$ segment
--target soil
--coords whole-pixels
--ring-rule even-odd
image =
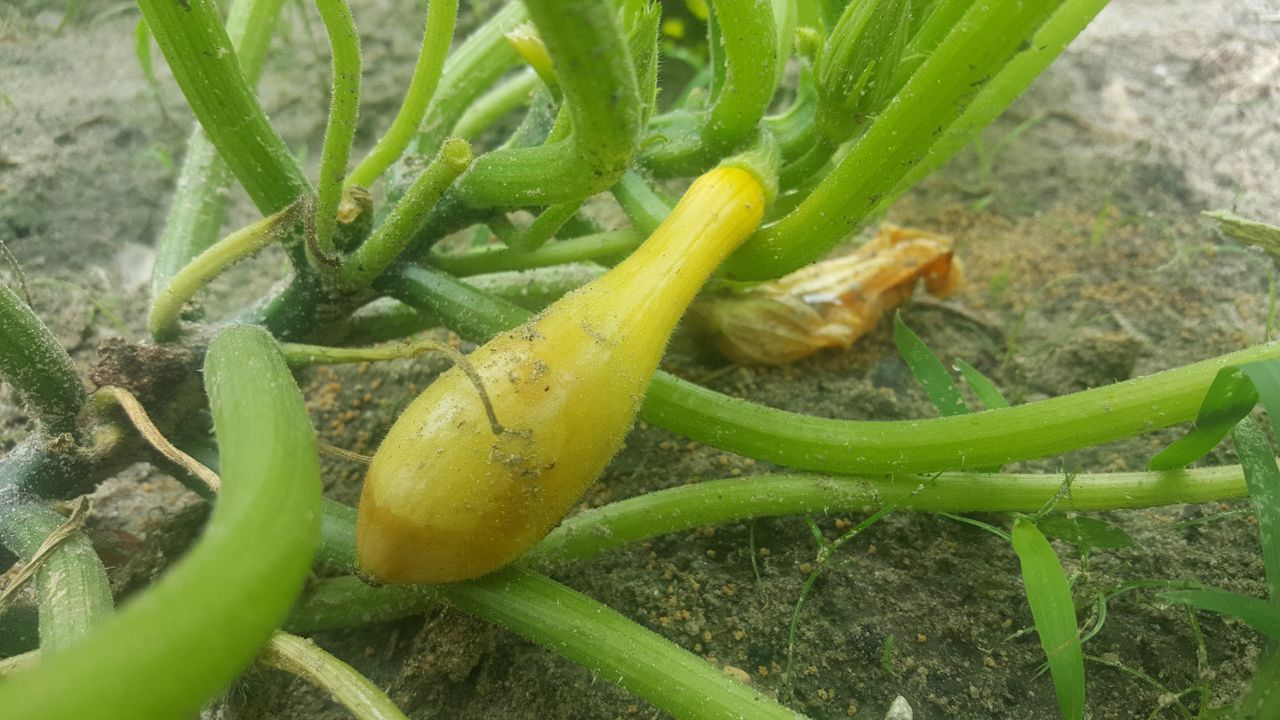
[[[953,235],[967,271],[966,287],[945,303],[921,300],[904,307],[903,317],[942,358],[962,357],[989,375],[1015,402],[1031,401],[1146,374],[1261,342],[1266,332],[1272,260],[1225,242],[1199,211],[1225,207],[1274,223],[1279,205],[1280,7],[1274,0],[1170,1],[1115,0],[1014,107],[982,136],[982,154],[971,148],[896,204],[885,219]],[[681,533],[555,570],[555,577],[817,718],[881,718],[900,694],[921,718],[1054,718],[1057,712],[1012,551],[993,534],[937,515],[889,515],[843,549],[809,593],[792,642],[788,625],[817,550],[803,518],[780,518]],[[36,308],[86,372],[110,337],[143,340],[148,268],[190,124],[179,93],[158,58],[159,87],[148,86],[134,56],[135,9],[106,0],[63,2],[21,0],[0,6],[0,235],[25,269]],[[659,718],[662,713],[545,649],[455,612],[438,611],[417,618],[317,636],[318,642],[365,673],[414,718]],[[1086,644],[1089,718],[1181,717],[1180,708],[1227,704],[1244,689],[1263,642],[1241,623],[1164,604],[1151,593],[1129,592],[1111,601],[1103,629]],[[1239,501],[1100,514],[1134,539],[1133,546],[1082,555],[1072,544],[1054,543],[1074,583],[1080,619],[1092,621],[1098,592],[1139,579],[1192,579],[1260,597],[1266,594],[1255,524]],[[884,323],[849,352],[830,351],[780,369],[727,368],[677,342],[665,366],[680,375],[764,404],[825,416],[873,419],[928,417],[935,413],[896,354]],[[171,479],[140,465],[107,482],[96,495],[92,528],[122,540],[112,561],[116,588],[124,593],[164,565],[201,514],[199,503]],[[422,360],[308,372],[302,378],[319,432],[334,445],[369,453],[402,406],[445,365]],[[264,80],[263,103],[291,146],[315,163],[322,129],[327,72],[319,24],[291,3]],[[591,506],[695,480],[770,471],[770,467],[641,424],[583,505]],[[416,30],[391,3],[354,2],[367,58],[361,141],[366,147],[394,111],[416,52]],[[254,669],[204,712],[208,718],[346,718],[322,692],[276,671]],[[1049,472],[1140,469],[1176,430],[1012,467]],[[277,277],[278,257],[248,263],[218,291],[233,300],[240,286],[261,288]],[[361,468],[326,459],[325,484],[333,498],[355,502]],[[8,449],[31,430],[6,390],[0,389],[0,449]],[[861,518],[833,515],[812,518],[830,539]],[[252,208],[236,190],[228,228],[253,218]],[[790,646],[794,672],[783,680]],[[1224,447],[1209,462],[1232,459]]]

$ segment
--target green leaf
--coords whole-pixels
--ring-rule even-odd
[[[1233,432],[1232,438],[1240,458],[1258,524],[1265,569],[1271,601],[1280,605],[1280,470],[1277,466],[1273,450],[1266,436],[1252,419],[1246,418],[1237,425]]]
[[[1210,588],[1201,590],[1184,590],[1161,593],[1160,597],[1170,602],[1188,605],[1204,610],[1234,617],[1244,622],[1257,631],[1275,640],[1280,640],[1280,608],[1262,599],[1243,595],[1216,588]]]
[[[1131,546],[1135,543],[1124,530],[1102,520],[1085,517],[1070,517],[1060,514],[1052,514],[1041,517],[1036,524],[1044,534],[1066,541],[1078,547],[1084,547],[1104,549],[1113,549]]]
[[[993,382],[972,365],[960,358],[955,358],[952,365],[958,370],[985,408],[992,409],[1010,407],[1010,404],[1003,394]]]
[[[1068,720],[1080,720],[1083,716],[1085,694],[1083,657],[1080,643],[1075,609],[1066,576],[1049,542],[1032,521],[1020,517],[1015,523],[1012,534],[1012,545],[1020,561],[1026,593],[1038,635],[1046,655],[1062,714]]]
[[[1236,714],[1231,714],[1231,707],[1221,716],[1230,717],[1234,720],[1268,720],[1280,716],[1280,653],[1273,649],[1262,660],[1255,671],[1249,692],[1236,709]]]
[[[894,342],[907,365],[941,416],[963,415],[969,412],[952,377],[940,360],[908,326],[903,322],[899,313],[895,313],[894,322]]]
[[[1159,471],[1176,469],[1194,462],[1214,448],[1236,424],[1241,418],[1248,414],[1258,401],[1258,396],[1249,377],[1243,372],[1241,367],[1227,367],[1218,372],[1205,396],[1192,430],[1152,458],[1148,464],[1148,469]]]
[[[1206,211],[1201,215],[1217,221],[1221,230],[1230,237],[1261,248],[1272,255],[1280,255],[1280,227],[1244,218],[1226,210]]]

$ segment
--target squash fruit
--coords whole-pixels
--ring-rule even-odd
[[[676,324],[711,273],[761,223],[766,190],[750,171],[723,165],[697,178],[668,217],[635,253],[601,277],[559,300],[526,324],[497,336],[468,356],[504,429],[496,436],[475,387],[458,367],[443,374],[401,414],[379,447],[369,467],[357,514],[357,545],[360,570],[370,580],[393,583],[444,583],[478,577],[508,564],[541,540],[580,499],[622,444]]]

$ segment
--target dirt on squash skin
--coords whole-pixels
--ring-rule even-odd
[[[969,280],[946,303],[922,299],[903,308],[903,318],[943,359],[962,357],[990,376],[1014,402],[1034,401],[1184,364],[1260,342],[1267,324],[1270,259],[1224,242],[1198,211],[1228,206],[1275,223],[1280,202],[1280,135],[1273,130],[1280,103],[1280,8],[1269,0],[1160,3],[1117,0],[983,139],[981,156],[971,148],[893,207],[885,220],[953,235]],[[937,515],[891,515],[842,548],[809,593],[791,638],[790,621],[817,549],[802,517],[768,519],[665,536],[553,571],[560,580],[817,719],[880,718],[900,694],[921,718],[1055,718],[1057,708],[1012,551],[993,534]],[[0,235],[26,269],[36,307],[86,373],[106,337],[144,340],[147,270],[191,121],[158,55],[159,89],[149,89],[133,56],[134,13],[105,0],[84,0],[65,26],[63,3],[21,0],[0,6]],[[542,647],[451,610],[319,636],[316,641],[373,679],[413,718],[658,718],[662,713]],[[1135,590],[1110,600],[1104,627],[1086,645],[1089,718],[1178,717],[1205,701],[1217,707],[1242,693],[1261,646],[1260,636],[1239,623],[1161,603],[1152,592]],[[1100,593],[1139,579],[1191,579],[1259,597],[1266,595],[1255,523],[1238,501],[1099,514],[1133,538],[1134,546],[1083,555],[1069,544],[1054,543],[1073,583],[1081,623],[1095,621]],[[778,368],[730,368],[702,353],[688,335],[675,341],[666,369],[723,392],[772,406],[829,417],[876,419],[931,417],[934,412],[894,350],[885,323],[856,346]],[[91,521],[120,592],[135,590],[177,554],[201,514],[191,494],[163,475],[136,467],[103,485]],[[369,454],[399,411],[447,365],[441,358],[312,370],[301,376],[317,430],[334,445]],[[290,4],[264,80],[263,102],[291,145],[316,163],[328,79],[319,25]],[[777,470],[640,423],[583,507],[705,479]],[[391,3],[354,3],[367,57],[361,139],[365,147],[389,120],[413,61],[419,28]],[[274,670],[252,669],[203,714],[210,718],[347,718],[322,692]],[[1048,472],[1135,470],[1177,433],[1170,431],[1010,467]],[[282,261],[273,255],[245,265],[215,291],[227,304],[272,282]],[[364,469],[347,461],[324,458],[325,488],[332,497],[354,504]],[[0,450],[7,450],[31,430],[7,389],[0,389]],[[829,539],[862,518],[836,514],[812,518]],[[237,189],[227,227],[252,219],[253,209]],[[1230,462],[1225,446],[1208,460]]]

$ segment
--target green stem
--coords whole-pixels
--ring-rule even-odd
[[[349,711],[358,720],[407,720],[405,716],[386,695],[366,677],[344,662],[321,648],[309,639],[276,631],[259,656],[259,663],[289,673],[307,681],[326,692]]]
[[[415,144],[416,154],[425,155],[435,152],[461,118],[478,98],[508,71],[520,63],[520,57],[506,41],[503,33],[528,19],[524,4],[520,2],[509,2],[476,30],[447,58],[433,99],[426,114],[426,121]]]
[[[89,539],[83,532],[75,530],[61,540],[55,549],[45,557],[36,575],[39,616],[40,646],[46,657],[73,645],[113,612],[113,600],[106,572]],[[17,500],[11,491],[0,497],[0,541],[25,562],[30,562],[47,538],[64,526],[67,519],[41,502]]]
[[[778,222],[759,231],[724,266],[736,279],[764,279],[788,273],[819,257],[841,239],[852,233],[885,196],[893,192],[916,164],[922,161],[936,141],[973,102],[985,84],[1026,45],[1026,53],[1036,54],[1042,50],[1030,44],[1037,30],[1061,3],[997,0],[974,4],[854,144],[838,165],[796,209]]]
[[[421,50],[405,98],[390,127],[346,180],[346,184],[368,187],[402,154],[420,125],[437,87],[452,39],[458,11],[458,0],[433,0],[429,3]]]
[[[578,663],[593,673],[630,691],[673,716],[693,720],[732,718],[794,720],[802,716],[784,707],[764,693],[727,677],[721,670],[662,637],[642,627],[608,607],[546,577],[518,568],[509,568],[472,582],[448,586],[442,593],[449,604],[485,620],[497,623]]]
[[[602,260],[628,254],[642,243],[646,236],[634,230],[619,230],[558,241],[531,252],[522,253],[494,245],[458,253],[431,252],[430,263],[454,275],[464,276],[547,267],[574,262]]]
[[[970,144],[980,131],[1008,108],[1012,103],[1045,69],[1106,5],[1107,0],[1065,0],[1036,33],[1031,42],[1033,50],[1020,52],[990,80],[964,112],[929,150],[927,157],[908,173],[891,195],[882,200],[877,212],[937,169],[957,152]]]
[[[531,225],[518,235],[508,247],[511,251],[521,254],[528,254],[536,251],[548,242],[573,215],[582,207],[583,201],[579,200],[551,205],[546,208],[536,217]]]
[[[718,85],[711,107],[692,116],[693,127],[689,127],[688,113],[680,112],[654,118],[644,158],[645,165],[664,176],[694,174],[706,169],[749,137],[763,117],[773,96],[778,77],[779,51],[773,5],[767,2],[742,2],[738,0],[713,0],[715,26],[718,30],[720,45],[715,51],[723,50],[723,82]]]
[[[208,137],[264,216],[279,211],[310,190],[309,184],[283,141],[270,124],[246,79],[215,2],[211,0],[138,0],[138,4],[184,95]]]
[[[510,567],[477,580],[443,586],[370,586],[350,577],[322,581],[302,600],[288,624],[296,631],[317,630],[363,624],[370,618],[411,615],[441,604],[449,604],[477,617],[498,624],[576,662],[597,675],[628,690],[675,717],[691,720],[734,718],[762,719],[802,717],[760,692],[731,679],[704,660],[626,618],[610,608],[548,578],[521,568]]]
[[[659,371],[650,387],[641,415],[645,420],[707,444],[744,455],[806,470],[843,473],[928,472],[990,467],[1096,445],[1193,420],[1213,378],[1221,367],[1280,357],[1280,346],[1267,344],[1152,375],[1047,400],[961,416],[918,420],[872,421],[830,419],[774,409],[723,395]],[[478,341],[527,320],[528,314],[433,270],[406,267],[388,276],[384,287],[404,303],[432,312],[465,337]]]
[[[812,129],[817,105],[817,95],[813,77],[813,70],[808,64],[801,68],[796,90],[796,97],[786,110],[778,115],[765,117],[762,122],[764,127],[773,133],[779,144],[783,157],[787,161],[792,161],[806,152],[813,142],[814,136]]]
[[[465,113],[457,120],[449,134],[454,137],[473,140],[503,117],[530,102],[532,95],[540,86],[541,81],[531,69],[527,69],[502,82],[480,97],[466,109]]]
[[[287,613],[305,582],[319,537],[321,491],[314,439],[303,399],[269,335],[258,329],[240,325],[223,332],[209,345],[204,375],[222,460],[223,489],[203,536],[163,577],[75,645],[0,684],[0,705],[7,715],[31,720],[100,717],[187,717],[223,688],[250,662]]]
[[[612,3],[602,0],[526,0],[525,4],[553,60],[572,123],[572,134],[563,140],[536,147],[499,149],[478,158],[472,170],[459,183],[455,191],[460,202],[470,208],[514,207],[579,201],[613,185],[628,166],[640,132],[641,104],[629,47]]]
[[[360,247],[345,259],[338,272],[340,285],[348,289],[356,289],[368,286],[396,260],[412,238],[425,224],[431,211],[445,191],[471,164],[472,158],[470,146],[466,141],[454,138],[445,142],[440,151],[392,210],[387,218]]]
[[[268,245],[279,240],[293,225],[299,212],[309,212],[305,202],[284,209],[232,233],[203,252],[172,277],[166,286],[155,298],[148,320],[148,328],[154,338],[161,340],[170,339],[176,331],[183,307],[203,286],[232,265],[259,252]]]
[[[75,419],[84,403],[85,393],[71,359],[53,335],[18,294],[0,282],[0,381],[8,381],[15,391],[19,402],[53,433],[72,432],[75,427]]]
[[[647,235],[652,233],[670,213],[671,205],[659,195],[637,171],[633,169],[627,171],[612,189],[612,194],[627,215],[636,230]]]
[[[322,151],[315,207],[315,251],[327,258],[333,258],[335,248],[333,237],[337,221],[337,211],[342,198],[343,182],[356,129],[359,109],[361,65],[359,37],[349,8],[345,0],[315,0],[330,42],[332,58],[330,107]],[[312,258],[318,264],[324,261]]]
[[[226,165],[197,122],[191,131],[171,206],[158,242],[152,273],[150,291],[153,301],[173,275],[217,240],[222,226],[227,198],[226,190],[231,178]],[[227,20],[227,33],[240,58],[241,68],[250,87],[256,86],[283,0],[233,0]]]
[[[567,519],[527,556],[531,560],[566,561],[587,558],[626,544],[691,529],[774,516],[871,512],[923,485],[924,489],[901,502],[896,509],[932,512],[1036,512],[1061,492],[1066,477],[1052,474],[970,473],[945,473],[937,476],[893,475],[874,477],[845,477],[802,475],[777,475],[711,480],[655,492],[592,509]],[[1058,500],[1057,509],[1081,511],[1147,507],[1180,503],[1199,503],[1244,496],[1247,490],[1239,465],[1164,472],[1082,474],[1071,477],[1070,492]]]

